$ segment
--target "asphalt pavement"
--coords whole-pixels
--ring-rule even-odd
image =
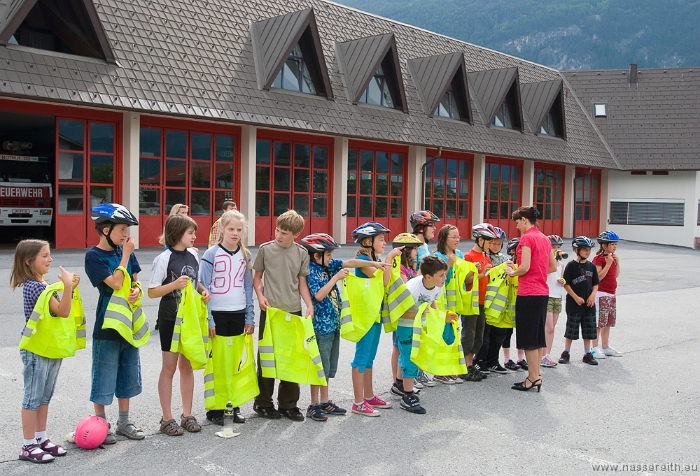
[[[571,364],[541,370],[544,382],[540,393],[511,391],[510,385],[525,378],[523,372],[493,375],[483,382],[425,388],[420,395],[426,415],[414,415],[400,409],[396,398],[389,396],[391,337],[383,334],[374,368],[375,392],[395,405],[376,419],[355,415],[328,418],[327,422],[268,421],[254,415],[251,402],[241,407],[247,423],[235,427],[242,435],[224,441],[213,434],[220,429],[204,419],[202,372],[198,370],[194,401],[195,414],[204,427],[201,433],[170,437],[159,433],[160,408],[156,388],[161,363],[159,342],[155,334],[141,350],[143,393],[131,401],[131,419],[147,433],[144,441],[119,440],[115,446],[88,451],[66,442],[68,455],[48,465],[34,465],[17,459],[22,439],[20,408],[23,393],[22,366],[17,346],[24,323],[21,288],[13,292],[8,285],[13,252],[0,251],[0,313],[0,399],[6,418],[0,441],[0,474],[105,475],[186,474],[190,476],[209,474],[442,474],[604,474],[625,471],[640,474],[697,474],[700,466],[700,375],[694,363],[700,349],[700,252],[684,248],[623,242],[619,246],[621,270],[618,293],[618,325],[611,331],[611,344],[625,355],[602,360],[596,368],[582,363],[583,341],[573,343]],[[60,442],[82,417],[92,414],[90,391],[91,341],[87,348],[63,363],[49,413],[48,432],[53,441]],[[59,265],[84,277],[80,286],[91,334],[97,295],[83,271],[84,251],[53,251],[54,262],[49,281],[55,283]],[[350,367],[355,345],[342,340],[338,375],[330,382],[330,398],[349,410],[353,400]],[[142,266],[141,282],[148,283],[152,259],[162,250],[153,248],[135,252]],[[560,315],[552,356],[561,354],[566,315]],[[145,298],[144,308],[152,328],[157,314],[158,301]],[[334,254],[339,259],[354,257],[356,248],[348,244]],[[300,406],[304,412],[310,400],[308,386],[302,386]],[[173,414],[180,408],[177,375],[174,383]],[[106,413],[114,426],[117,416],[116,400]],[[464,241],[460,249],[467,251],[472,243]]]

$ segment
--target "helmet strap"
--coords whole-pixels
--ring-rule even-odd
[[[486,252],[486,250],[484,246],[486,242],[486,240],[482,237],[477,237],[475,241],[475,243],[479,248],[482,252]],[[482,244],[479,244],[479,239],[483,240],[482,241]]]
[[[104,235],[109,246],[116,250],[119,247],[112,241],[111,237],[111,233],[115,227],[115,223],[110,223],[108,234],[107,232],[105,235],[104,231],[104,227],[101,228],[101,231],[103,235]]]

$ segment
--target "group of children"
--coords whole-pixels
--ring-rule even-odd
[[[167,218],[162,236],[166,249],[154,259],[147,296],[160,299],[158,316],[162,361],[158,390],[162,413],[160,428],[165,435],[176,436],[202,430],[192,411],[194,384],[193,366],[176,345],[183,323],[179,308],[186,292],[197,293],[206,307],[208,340],[251,339],[255,330],[254,294],[260,306],[259,339],[263,339],[268,308],[311,319],[325,378],[331,379],[337,373],[341,332],[342,301],[338,287],[353,267],[355,277],[372,278],[379,272],[386,287],[392,280],[392,269],[399,263],[399,282],[412,297],[412,303],[397,320],[393,340],[391,393],[401,398],[400,407],[412,413],[426,414],[418,396],[421,389],[439,383],[450,384],[484,380],[491,371],[502,373],[527,366],[520,352],[516,363],[510,357],[511,326],[488,325],[485,310],[490,273],[505,263],[513,265],[518,238],[506,243],[509,257],[499,253],[506,240],[505,231],[486,223],[473,226],[474,247],[464,255],[458,248],[460,240],[458,228],[445,224],[438,233],[437,250],[431,257],[428,244],[434,237],[439,217],[428,211],[419,211],[410,216],[411,233],[398,233],[384,259],[388,229],[377,222],[368,222],[352,231],[352,238],[360,247],[354,259],[340,261],[331,256],[339,246],[328,234],[313,234],[296,241],[304,227],[304,218],[291,209],[276,219],[275,239],[260,246],[254,262],[241,240],[247,232],[246,218],[235,209],[222,214],[220,240],[199,258],[193,247],[198,227],[194,219],[178,213]],[[96,416],[106,419],[105,407],[117,398],[119,410],[116,433],[136,441],[146,436],[129,418],[129,400],[142,392],[139,348],[148,337],[147,326],[137,332],[135,325],[143,292],[137,276],[141,271],[127,227],[139,224],[130,211],[119,204],[103,204],[91,209],[100,242],[86,252],[85,273],[99,292],[92,344],[91,399]],[[615,288],[620,269],[616,251],[618,236],[606,231],[597,238],[602,247],[592,262],[587,262],[592,244],[588,238],[578,237],[572,242],[578,258],[551,275],[547,328],[547,352],[541,363],[547,368],[556,365],[549,356],[556,321],[561,308],[561,289],[567,292],[566,348],[558,363],[568,363],[571,341],[576,340],[581,326],[586,350],[584,362],[596,364],[596,359],[620,354],[608,345],[610,327],[615,324]],[[461,375],[440,375],[431,379],[411,359],[417,313],[429,307],[437,309],[446,289],[479,287],[471,313],[461,314],[461,345],[467,372]],[[11,280],[12,287],[23,286],[26,336],[32,336],[29,319],[42,319],[44,312],[57,319],[71,316],[72,297],[81,277],[60,268],[60,290],[44,281],[51,262],[49,244],[39,240],[24,240],[17,246]],[[67,451],[49,440],[46,434],[47,412],[62,359],[21,350],[24,367],[25,394],[22,406],[23,444],[19,459],[46,464]],[[375,320],[357,342],[351,367],[354,398],[351,412],[366,416],[380,416],[379,410],[393,407],[374,392],[372,371],[382,330],[381,309],[377,308]],[[299,408],[300,386],[295,382],[279,381],[277,409],[273,401],[275,379],[264,377],[259,361],[254,411],[263,418],[302,421],[306,418]],[[311,401],[305,416],[317,421],[348,413],[329,398],[328,386],[310,385]],[[447,346],[454,344],[458,313],[442,312],[445,322],[442,339]],[[181,417],[175,420],[172,407],[172,386],[175,370],[180,370]],[[224,405],[207,405],[206,419],[221,426],[224,422]],[[557,254],[563,242],[554,234],[549,237]],[[104,445],[117,442],[110,426]],[[236,406],[233,421],[242,424],[245,420]],[[124,334],[120,321],[128,323],[134,335]],[[503,348],[505,368],[499,364],[499,349]],[[120,311],[114,303],[121,303],[129,312]],[[223,378],[215,371],[210,378]],[[600,311],[596,322],[596,302]]]

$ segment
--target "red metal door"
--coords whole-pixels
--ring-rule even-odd
[[[600,198],[601,174],[601,170],[579,169],[577,167],[575,181],[575,208],[574,235],[594,237],[599,234]]]
[[[425,195],[424,208],[431,211],[441,218],[441,222],[437,225],[449,224],[457,226],[462,239],[469,239],[471,235],[470,201],[471,177],[473,165],[473,155],[450,152],[443,152],[440,158],[429,163],[425,168]],[[427,157],[428,162],[438,153],[434,150],[427,150]]]
[[[404,198],[406,191],[404,177],[406,166],[406,148],[380,144],[374,144],[351,141],[348,154],[347,211],[347,240],[352,240],[351,233],[360,224],[370,221],[375,221],[388,227],[393,235],[406,231],[406,214]]]
[[[57,118],[56,137],[56,175],[57,179],[56,248],[82,248],[97,244],[99,239],[90,216],[90,209],[97,204],[116,202],[120,200],[118,181],[120,167],[115,158],[117,151],[116,143],[117,124],[77,119]]]
[[[486,157],[485,196],[485,221],[503,229],[509,238],[520,235],[511,217],[513,212],[520,206],[522,185],[522,162],[493,157]]]
[[[561,167],[549,164],[536,164],[535,170],[534,197],[534,206],[540,210],[541,217],[538,221],[538,227],[545,235],[556,234],[561,236],[563,233],[563,221],[562,217],[563,209],[564,185],[564,167]]]

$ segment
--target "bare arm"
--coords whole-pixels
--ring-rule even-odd
[[[269,307],[269,303],[263,294],[263,283],[262,279],[263,273],[262,271],[255,271],[253,281],[253,288],[255,292],[258,299],[259,305],[261,310],[264,311]]]
[[[613,256],[611,255],[606,255],[605,258],[605,265],[603,266],[596,265],[597,270],[598,272],[599,280],[600,280],[604,279],[607,275],[614,260]],[[618,270],[619,272],[619,267]]]
[[[59,302],[55,297],[51,297],[49,303],[49,311],[58,317],[65,318],[69,316],[71,310],[72,292],[79,282],[79,278],[78,276],[59,267],[62,273],[58,275],[59,279],[64,283],[64,291]]]
[[[510,276],[521,276],[527,273],[529,270],[531,262],[531,249],[526,246],[522,246],[521,249],[522,253],[521,254],[521,261],[518,266],[518,268],[510,273]],[[552,259],[554,259],[552,254]]]
[[[552,273],[556,271],[557,271],[557,263],[553,253],[549,253],[548,273]]]
[[[122,250],[122,255],[119,266],[126,269],[131,255],[135,248],[135,244],[133,238],[130,237],[125,240]],[[120,270],[116,270],[111,276],[105,278],[103,282],[113,290],[120,290],[123,284],[124,278],[124,273]]]
[[[182,289],[187,286],[189,280],[189,276],[183,275],[176,280],[170,283],[152,288],[148,288],[148,296],[153,299],[162,297],[172,292],[172,291]]]
[[[335,274],[335,275],[331,277],[328,283],[322,287],[315,293],[314,298],[317,302],[322,301],[331,291],[335,287],[337,282],[345,278],[348,274],[348,269],[342,269]]]
[[[373,266],[375,269],[380,268],[386,268],[386,263],[382,262],[375,262],[371,261],[369,262],[365,260],[357,259],[349,259],[343,261],[342,268],[362,268],[363,270],[369,266]]]
[[[314,311],[309,289],[306,276],[299,276],[299,291],[304,302],[306,306],[306,318],[313,317],[313,311]]]

